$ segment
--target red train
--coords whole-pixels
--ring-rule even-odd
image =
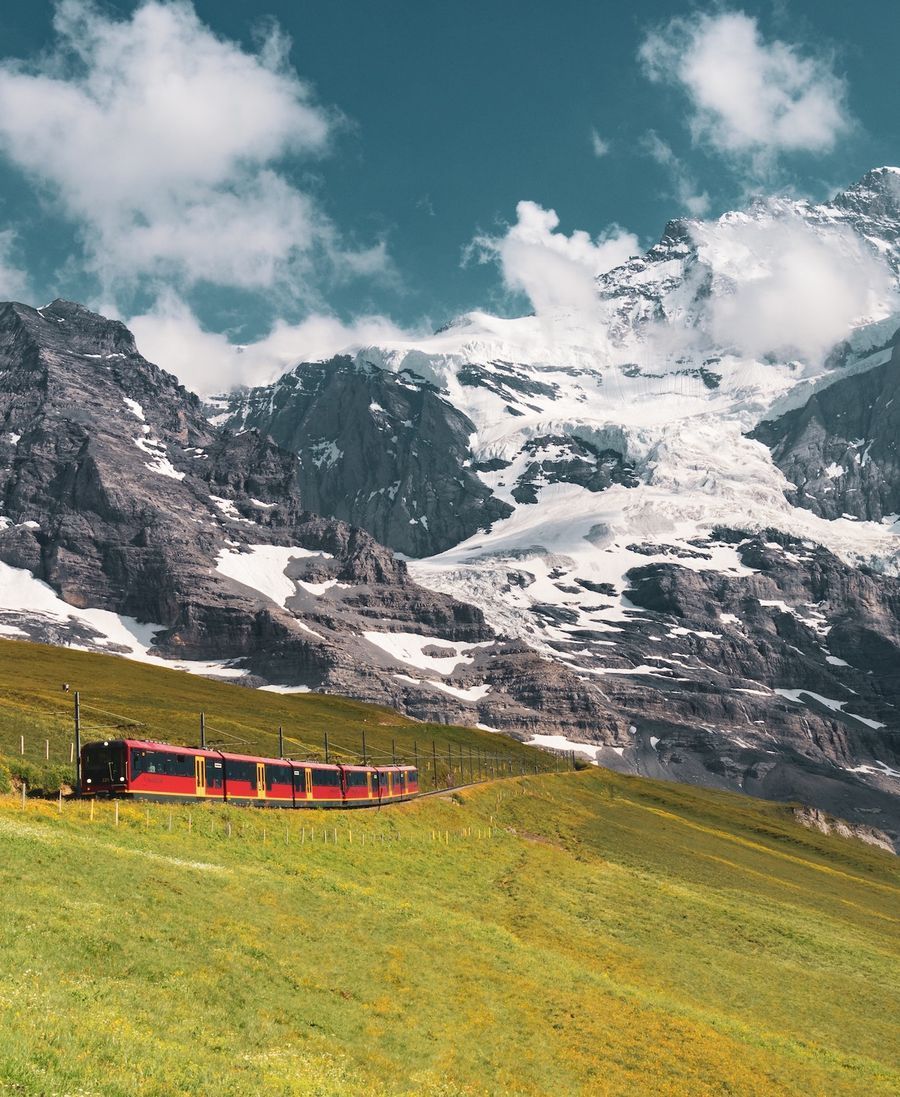
[[[335,765],[317,762],[264,758],[136,740],[112,740],[85,744],[81,753],[81,796],[132,797],[151,801],[195,800],[290,808],[317,807],[362,807],[408,800],[419,793],[417,769],[406,765],[376,766]]]

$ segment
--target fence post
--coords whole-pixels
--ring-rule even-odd
[[[117,798],[115,801],[115,826],[119,826],[119,802]]]
[[[24,755],[25,751],[24,742],[24,735],[20,735],[20,755]]]
[[[49,739],[45,739],[45,759],[49,762]]]
[[[23,779],[21,787],[21,806],[24,811],[26,804],[26,800],[27,782]]]

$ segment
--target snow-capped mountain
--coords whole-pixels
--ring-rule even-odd
[[[0,631],[95,647],[271,688],[331,690],[392,704],[417,717],[475,723],[579,751],[618,768],[804,801],[900,836],[900,586],[895,501],[900,494],[894,443],[900,171],[879,168],[826,206],[778,199],[711,222],[672,222],[658,245],[599,279],[593,308],[507,319],[472,313],[426,339],[401,341],[294,367],[272,385],[219,398],[211,410],[140,355],[128,330],[71,303],[0,306]]]
[[[252,430],[236,435],[209,424],[196,397],[139,354],[128,329],[72,303],[57,301],[39,310],[17,304],[0,305],[0,633],[112,652],[267,688],[302,691],[320,689],[394,705],[416,716],[442,721],[467,719],[471,703],[487,696],[499,722],[516,729],[610,727],[605,705],[566,668],[546,662],[524,644],[498,640],[479,609],[412,582],[405,565],[364,531],[307,511],[298,488],[297,458]]]
[[[489,625],[563,667],[623,720],[568,734],[601,744],[600,759],[621,766],[808,799],[810,782],[843,813],[867,801],[877,811],[900,789],[898,722],[900,640],[895,456],[889,436],[896,371],[885,374],[878,395],[887,418],[841,427],[812,415],[829,440],[818,447],[804,443],[805,479],[796,483],[795,421],[834,390],[842,408],[868,400],[866,386],[894,360],[900,256],[900,170],[882,167],[825,205],[777,198],[710,222],[670,222],[659,244],[598,280],[595,309],[503,320],[475,312],[425,339],[369,347],[325,363],[301,363],[272,385],[234,396],[221,419],[234,431],[254,427],[298,454],[304,493],[320,511],[360,524],[411,559],[408,570],[420,585],[480,606]],[[872,505],[837,508],[820,500],[857,489],[856,467],[866,468]],[[499,727],[488,693],[471,703],[472,718]],[[478,667],[463,680],[490,684]]]

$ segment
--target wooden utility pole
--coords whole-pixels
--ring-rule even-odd
[[[75,691],[74,700],[75,768],[75,792],[77,796],[81,796],[82,786],[81,743],[80,695],[80,691]]]
[[[395,739],[392,739],[392,764],[396,766],[396,756]]]
[[[279,725],[278,733],[279,737],[279,757],[284,759],[284,743],[283,726]]]
[[[434,787],[437,788],[437,760],[435,740],[432,740],[433,768],[433,779]]]
[[[200,745],[201,749],[206,749],[206,733],[205,712],[200,712]]]
[[[325,760],[326,764],[329,763],[329,746],[327,730],[324,734],[324,744]]]
[[[362,764],[365,766],[367,763],[366,740],[365,729],[362,732]]]

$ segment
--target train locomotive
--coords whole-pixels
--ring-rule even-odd
[[[420,793],[416,767],[407,765],[380,766],[331,764],[314,761],[295,761],[229,753],[207,748],[191,748],[140,740],[122,739],[84,744],[81,753],[81,796],[91,798],[119,797],[168,802],[177,801],[202,801],[287,808],[350,808],[372,806],[409,800]]]

